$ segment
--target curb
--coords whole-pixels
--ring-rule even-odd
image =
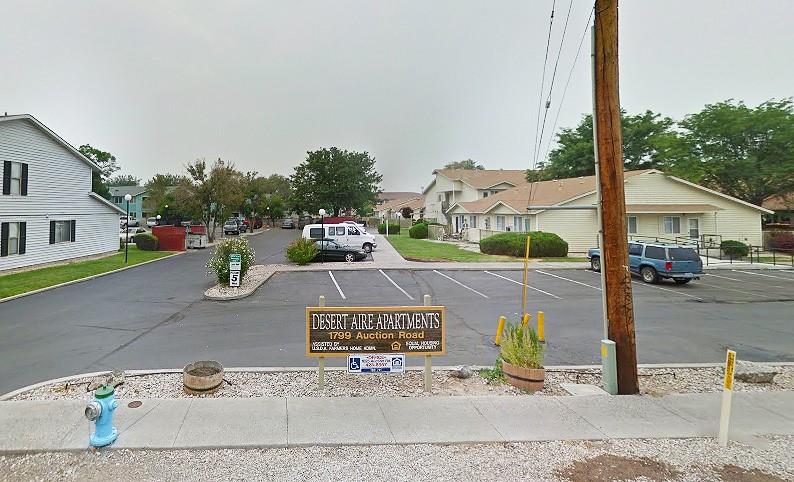
[[[51,385],[111,374],[112,370],[76,374],[44,381],[29,385],[4,394],[0,395],[0,402],[8,400],[18,395],[39,388]],[[224,372],[233,373],[269,373],[292,372],[312,372],[317,370],[317,366],[277,366],[275,367],[224,367]],[[723,367],[725,363],[678,363],[638,364],[638,368],[652,369],[679,368],[710,368]],[[124,370],[125,375],[141,376],[146,375],[182,373],[183,369],[179,368],[163,368],[161,369],[144,369]],[[549,372],[561,371],[602,369],[602,365],[557,365],[544,367]],[[432,367],[433,371],[450,371],[456,369],[462,365],[440,365]],[[794,366],[794,362],[754,362],[761,365],[776,366]],[[492,365],[468,365],[473,370],[478,370],[492,368]],[[425,366],[406,366],[405,371],[423,371]],[[347,367],[325,367],[325,371],[346,371]]]
[[[176,256],[186,254],[188,251],[181,251],[159,258],[128,266],[86,277],[58,284],[3,298],[0,298],[0,303],[1,303],[47,291],[66,286],[90,280],[123,271],[170,258]]]
[[[213,289],[217,284],[205,291],[203,297],[208,300],[215,301],[230,301],[245,298],[251,295],[261,286],[275,274],[277,273],[277,271],[273,271],[268,274],[261,280],[255,283],[248,291],[231,295],[222,296],[214,296],[208,294],[209,290]]]

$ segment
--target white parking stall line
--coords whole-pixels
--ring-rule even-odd
[[[649,288],[656,289],[673,293],[677,294],[694,299],[698,300],[703,301],[703,299],[699,297],[692,295],[683,292],[665,288],[655,285],[644,283],[639,282],[632,280],[632,283],[641,286]],[[600,276],[600,273],[592,271],[589,271],[596,275]]]
[[[464,288],[473,292],[487,299],[489,298],[488,296],[472,288],[467,286],[460,282],[436,270],[433,270],[433,272],[441,276],[446,278],[451,281],[459,285]]]
[[[519,285],[523,285],[523,283],[489,271],[483,271],[488,274],[502,279]],[[531,289],[542,293],[552,297],[558,299],[562,300],[562,298],[558,296],[527,284],[526,287]]]
[[[341,289],[337,281],[331,271],[327,271],[330,276],[340,295],[343,300],[347,300],[345,295]]]
[[[699,282],[698,285],[710,287],[719,290],[725,290],[744,294],[753,296],[768,297],[768,296],[763,294],[757,293],[753,293],[723,286],[719,286],[701,282]]]
[[[534,270],[535,272],[549,276],[567,281],[584,286],[600,291],[601,291],[601,288],[596,286],[574,280],[557,275],[540,270]]]
[[[704,276],[709,276],[728,280],[733,281],[745,283],[749,282],[750,283],[759,283],[757,282],[756,282],[727,277],[726,276],[716,275],[708,273],[703,273]]]
[[[402,288],[391,278],[381,269],[379,269],[379,272],[395,287],[404,294],[411,300],[414,300],[414,298]]]
[[[781,279],[785,280],[790,281],[790,278],[784,277],[776,276],[765,274],[739,270],[732,270],[733,272],[737,272],[747,274],[764,277],[772,278],[777,279]]]
[[[632,280],[632,283],[641,286],[661,290],[688,297],[694,299],[702,301],[704,300],[702,298],[679,291],[661,287],[659,286],[640,282]]]

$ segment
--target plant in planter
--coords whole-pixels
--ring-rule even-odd
[[[544,347],[534,330],[530,326],[515,325],[508,323],[504,330],[501,342],[500,357],[502,361],[502,369],[506,382],[518,388],[532,392],[543,389],[545,377],[545,370],[543,366],[543,355]]]

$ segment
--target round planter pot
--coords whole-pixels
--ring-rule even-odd
[[[198,395],[214,393],[222,386],[224,373],[223,367],[218,361],[198,361],[185,366],[183,370],[183,379],[184,391],[189,394]]]
[[[526,368],[510,364],[502,360],[502,368],[506,381],[517,388],[531,392],[535,392],[544,388],[545,373],[545,369]]]

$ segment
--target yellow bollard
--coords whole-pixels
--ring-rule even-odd
[[[525,313],[522,320],[522,327],[526,327],[527,326],[531,316],[527,313]]]
[[[498,325],[497,330],[495,337],[494,342],[495,345],[499,346],[506,319],[504,316],[500,316],[498,321]]]
[[[537,311],[537,334],[540,342],[545,342],[544,321],[545,316],[543,311]]]

